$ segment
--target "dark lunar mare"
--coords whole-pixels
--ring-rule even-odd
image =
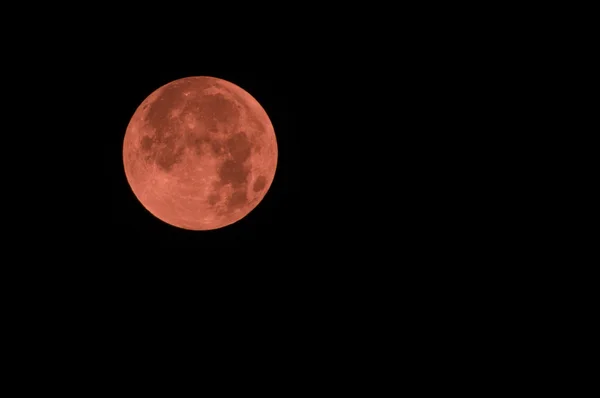
[[[174,165],[181,161],[185,151],[185,147],[180,144],[179,135],[181,120],[170,120],[170,112],[174,109],[183,106],[185,99],[182,95],[182,92],[191,87],[191,82],[184,81],[165,86],[156,100],[150,104],[147,112],[146,121],[149,126],[155,129],[154,136],[144,136],[141,141],[141,148],[147,162],[156,164],[159,168],[166,172],[170,172]]]
[[[189,79],[175,82],[162,88],[156,100],[148,105],[148,111],[145,119],[148,126],[154,129],[154,134],[142,137],[140,144],[146,161],[157,165],[161,170],[168,172],[183,159],[186,147],[192,148],[198,156],[202,154],[201,147],[203,142],[209,142],[218,156],[222,150],[216,140],[194,134],[187,134],[182,141],[180,135],[187,130],[183,116],[189,114],[202,121],[209,134],[218,132],[218,123],[227,126],[237,126],[239,119],[239,112],[235,104],[220,94],[206,95],[201,95],[202,91],[212,85],[200,79]],[[180,117],[173,118],[170,113],[175,109],[181,110]],[[189,95],[185,96],[186,91]]]
[[[265,187],[267,182],[266,177],[261,175],[256,179],[254,184],[253,186],[253,190],[254,192],[258,192],[262,191]]]
[[[230,210],[244,206],[248,202],[246,190],[251,169],[248,161],[251,155],[251,150],[252,146],[245,132],[240,131],[228,138],[225,143],[225,147],[228,154],[228,158],[222,162],[218,169],[219,180],[217,184],[219,188],[230,183],[233,189],[233,193],[227,201],[227,209]]]

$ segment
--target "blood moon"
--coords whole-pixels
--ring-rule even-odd
[[[147,210],[162,221],[177,227],[190,230],[213,230],[229,225],[243,218],[259,204],[272,184],[277,164],[278,150],[273,126],[265,110],[250,94],[233,83],[215,77],[199,76],[179,79],[160,87],[145,99],[137,109],[128,125],[123,142],[123,160],[126,177],[136,197]]]

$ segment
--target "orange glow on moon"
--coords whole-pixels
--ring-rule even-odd
[[[135,112],[126,130],[123,146],[123,161],[127,180],[136,197],[147,210],[162,221],[177,227],[190,230],[208,230],[217,229],[239,221],[258,205],[272,184],[277,164],[278,150],[273,126],[264,109],[248,92],[230,82],[212,77],[201,76],[180,79],[160,87],[144,100]]]

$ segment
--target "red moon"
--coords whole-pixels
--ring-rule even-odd
[[[235,223],[244,217],[259,204],[272,184],[277,164],[278,151],[274,128],[265,110],[250,94],[233,83],[213,77],[200,76],[179,79],[160,87],[145,99],[137,109],[128,125],[123,142],[123,159],[126,178],[134,194],[144,207],[157,218],[173,226],[189,230],[213,230]]]

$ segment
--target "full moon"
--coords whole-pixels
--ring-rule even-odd
[[[213,230],[235,223],[250,213],[262,200],[272,184],[277,164],[278,151],[274,128],[266,112],[254,97],[233,83],[215,77],[199,76],[175,80],[157,89],[142,102],[133,115],[126,130],[123,146],[123,159],[126,178],[133,192],[142,205],[157,218],[173,226],[189,230]]]

